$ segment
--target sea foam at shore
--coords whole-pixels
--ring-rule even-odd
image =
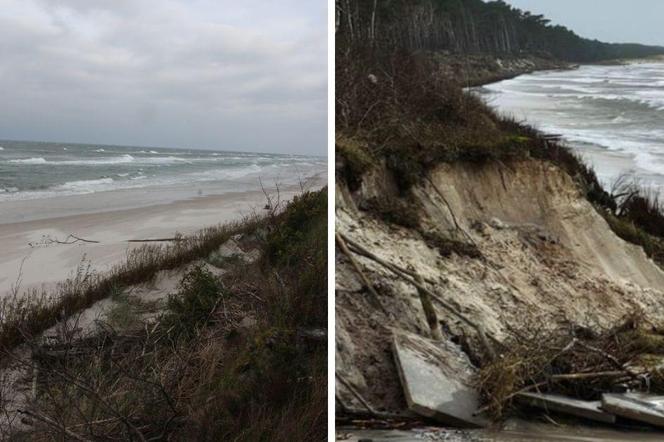
[[[559,134],[593,166],[602,182],[609,187],[620,175],[631,175],[644,185],[664,191],[664,63],[642,62],[619,66],[582,66],[576,70],[539,72],[492,84],[477,89],[487,100],[489,104],[500,112],[532,125],[548,133]]]

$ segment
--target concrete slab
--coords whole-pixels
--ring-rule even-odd
[[[664,412],[664,396],[649,394],[651,393],[634,392],[630,393],[625,393],[624,396],[646,402],[652,406],[660,411]]]
[[[552,411],[573,416],[605,423],[611,424],[615,423],[616,416],[601,409],[601,401],[583,401],[559,395],[534,393],[521,393],[515,398],[521,403],[547,411]]]
[[[393,340],[394,356],[409,409],[418,414],[438,421],[446,425],[468,428],[482,427],[488,424],[487,418],[473,415],[479,407],[479,397],[471,383],[473,372],[473,367],[465,354],[453,343],[446,341],[434,341],[411,333],[399,331],[394,333]]]
[[[638,396],[627,394],[604,394],[602,397],[602,409],[621,417],[647,423],[659,427],[664,427],[664,412],[660,405],[661,397],[655,397],[656,401],[649,402],[646,396]]]

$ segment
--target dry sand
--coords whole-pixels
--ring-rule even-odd
[[[68,278],[84,260],[98,271],[105,271],[124,258],[130,247],[139,247],[142,243],[128,243],[127,240],[172,237],[176,232],[187,234],[208,226],[237,220],[254,212],[261,213],[266,202],[265,195],[259,190],[230,192],[221,195],[198,197],[167,203],[138,208],[100,212],[105,200],[114,201],[118,198],[117,192],[103,192],[90,196],[70,197],[65,201],[72,213],[84,212],[88,206],[93,213],[88,213],[44,219],[44,213],[49,213],[49,205],[58,204],[49,200],[21,201],[22,209],[41,213],[41,219],[29,221],[0,224],[0,297],[9,295],[18,281],[21,291],[50,285]],[[46,237],[63,241],[71,234],[100,243],[43,244]],[[289,199],[301,191],[299,185],[280,188],[281,201]],[[305,188],[318,188],[326,184],[326,176],[320,175],[306,182]],[[60,214],[63,210],[61,204],[50,212]],[[2,203],[0,211],[10,210],[9,204]],[[94,206],[88,203],[92,198],[95,202]]]

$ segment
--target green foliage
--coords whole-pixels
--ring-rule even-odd
[[[201,265],[195,265],[183,277],[180,283],[178,293],[170,296],[167,305],[167,312],[163,319],[164,324],[174,329],[177,334],[183,333],[190,337],[198,333],[199,329],[209,321],[214,310],[223,294],[221,284],[215,276]]]
[[[342,137],[336,140],[336,151],[342,161],[338,161],[342,168],[342,174],[349,186],[350,190],[356,190],[360,185],[362,177],[373,165],[373,161],[371,155],[368,151],[367,147],[359,144],[354,140]]]
[[[295,321],[309,325],[327,323],[327,311],[324,307],[327,303],[327,187],[317,192],[306,192],[295,198],[278,218],[273,228],[267,236],[265,265],[280,269],[295,282],[290,297],[275,294],[279,299],[270,304],[271,308],[270,315],[289,328]]]
[[[125,295],[121,295],[115,299],[115,302],[106,314],[106,318],[111,326],[117,329],[126,330],[137,322],[137,316],[127,296]]]
[[[272,262],[286,264],[296,261],[308,252],[302,248],[310,247],[314,237],[318,237],[325,226],[321,223],[322,217],[327,217],[327,189],[317,192],[307,192],[295,197],[283,213],[279,215],[278,223],[267,236],[267,248],[268,256]]]

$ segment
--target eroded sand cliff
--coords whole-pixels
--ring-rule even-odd
[[[378,167],[364,176],[360,188],[352,192],[343,184],[337,184],[336,229],[385,260],[416,271],[429,280],[429,288],[462,313],[483,327],[487,334],[499,340],[505,337],[509,329],[527,326],[540,327],[562,321],[594,329],[610,326],[631,311],[639,310],[655,320],[664,314],[664,272],[646,256],[642,249],[617,237],[594,207],[585,198],[575,180],[552,163],[534,160],[521,160],[508,163],[492,162],[481,165],[464,163],[441,164],[411,190],[408,207],[418,213],[420,229],[408,228],[389,223],[362,209],[373,197],[399,198],[396,184],[385,168]],[[427,336],[429,329],[416,288],[409,282],[372,260],[355,256],[379,295],[385,314],[367,291],[346,256],[337,250],[336,267],[336,372],[376,409],[397,412],[406,411],[406,405],[390,348],[391,332],[397,328]],[[434,304],[444,335],[467,350],[477,346],[472,329],[446,310]],[[481,257],[462,256],[454,252],[445,257],[424,238],[427,231],[476,246]],[[365,408],[342,383],[337,383],[337,398],[344,407],[361,410]]]

